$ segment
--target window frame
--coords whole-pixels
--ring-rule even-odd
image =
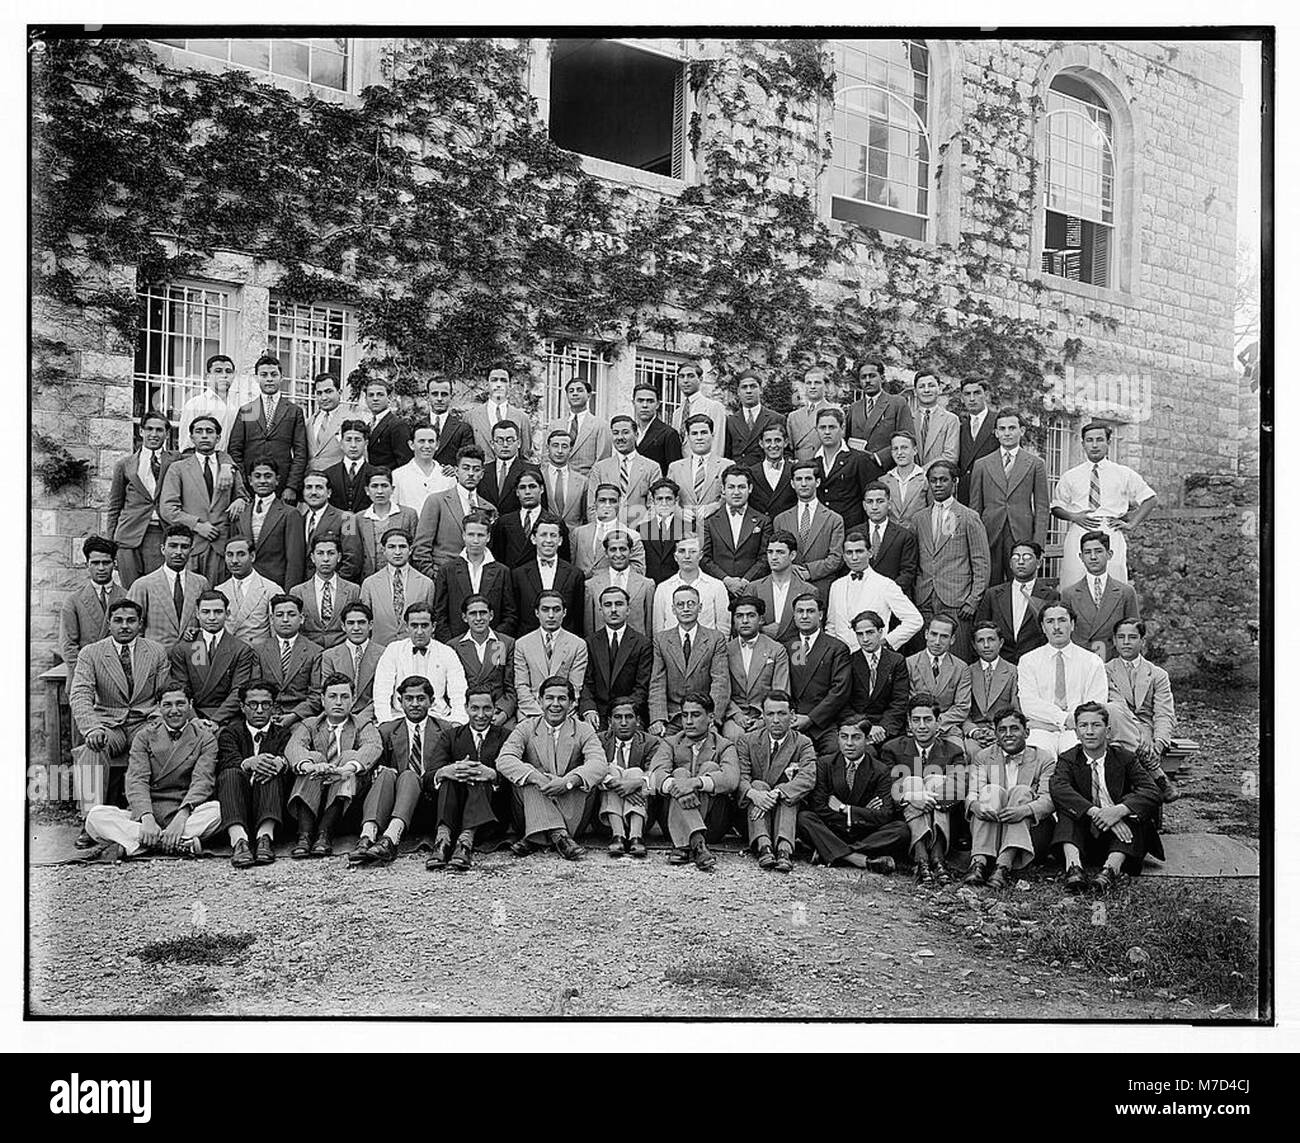
[[[636,386],[646,383],[654,385],[659,393],[660,399],[659,418],[670,426],[681,409],[681,396],[677,381],[680,368],[687,364],[698,364],[698,359],[679,354],[643,348],[639,346],[634,348],[632,374],[634,395]],[[643,360],[655,362],[655,371],[662,376],[653,375],[649,369],[643,369]],[[672,367],[672,374],[668,375],[666,367]]]
[[[327,92],[336,95],[355,95],[359,92],[356,84],[357,62],[357,40],[353,37],[345,37],[344,64],[344,79],[341,87],[309,79],[305,79],[271,70],[274,50],[269,55],[267,69],[230,58],[230,45],[234,39],[247,39],[252,37],[212,37],[212,39],[225,39],[227,43],[227,55],[225,59],[187,46],[193,41],[189,38],[179,38],[179,42],[160,38],[151,38],[149,43],[164,46],[174,52],[184,53],[186,64],[199,59],[220,67],[241,69],[272,81],[303,85],[315,92]],[[304,44],[308,51],[308,75],[311,71],[312,43],[293,37],[269,36],[256,39],[283,40]]]
[[[614,362],[605,348],[598,343],[582,338],[573,338],[557,333],[543,338],[539,355],[541,363],[541,390],[539,394],[539,418],[547,429],[567,424],[571,416],[565,395],[565,386],[579,374],[571,371],[566,377],[563,371],[566,364],[576,365],[584,362],[568,362],[568,350],[574,350],[586,355],[593,361],[596,377],[586,376],[590,384],[591,398],[588,409],[597,415],[598,404],[608,394],[613,383],[612,373]],[[558,346],[564,346],[563,352],[555,352]]]
[[[360,343],[357,334],[357,310],[353,305],[316,299],[308,304],[278,297],[273,289],[268,296],[266,318],[266,342],[268,351],[280,357],[282,364],[282,377],[287,384],[281,391],[302,408],[308,420],[315,412],[313,378],[316,373],[328,370],[314,370],[305,378],[294,377],[291,367],[286,371],[285,353],[277,351],[273,338],[296,340],[297,334],[275,333],[272,328],[273,307],[288,307],[293,311],[305,309],[310,312],[317,309],[336,310],[343,314],[344,337],[339,343],[341,348],[339,385],[341,390],[358,361],[360,353]],[[317,340],[309,334],[306,340],[313,343]],[[349,341],[347,336],[350,331],[353,338]]]

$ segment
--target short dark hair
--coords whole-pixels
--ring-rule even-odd
[[[689,702],[703,708],[706,713],[711,714],[715,711],[714,699],[708,692],[701,690],[687,691],[680,702],[683,707]]]
[[[620,486],[606,482],[602,482],[596,486],[593,495],[595,499],[598,499],[601,492],[609,491],[615,494],[616,498],[622,500],[622,491]]]
[[[264,365],[272,365],[278,368],[282,368],[282,363],[278,357],[268,352],[261,355],[254,364],[253,369],[254,373]]]
[[[373,612],[370,606],[358,599],[346,604],[340,611],[340,622],[345,622],[350,614],[357,612],[361,613],[368,621],[373,622]]]
[[[541,590],[537,596],[535,608],[539,608],[543,602],[549,599],[553,599],[559,602],[562,607],[566,605],[566,601],[563,593],[553,588]]]
[[[780,689],[770,689],[764,696],[763,701],[764,705],[767,701],[783,702],[790,705],[793,705],[792,697],[788,691]]]
[[[933,474],[936,469],[942,468],[948,472],[950,479],[956,480],[958,476],[957,466],[953,463],[945,459],[939,459],[930,463],[926,471],[927,477]]]
[[[996,412],[994,420],[995,426],[997,421],[1004,418],[1014,418],[1020,427],[1024,428],[1024,418],[1021,412],[1013,407],[1005,406]]]
[[[715,426],[712,418],[706,414],[700,413],[696,413],[688,417],[683,426],[688,432],[691,427],[698,423],[703,423],[709,428],[710,432],[714,431]]]
[[[843,542],[846,546],[850,541],[864,543],[870,550],[871,544],[868,532],[864,529],[856,527],[846,533]]]
[[[1107,725],[1109,725],[1109,712],[1106,705],[1100,702],[1094,701],[1088,701],[1077,705],[1073,713],[1076,724],[1081,715],[1085,713],[1099,714]]]
[[[1112,439],[1114,435],[1114,429],[1111,425],[1095,420],[1087,423],[1080,429],[1080,438],[1084,437],[1089,431],[1096,430],[1101,430],[1105,432],[1108,441]]]
[[[722,476],[724,487],[727,480],[734,477],[743,478],[747,485],[752,488],[753,484],[753,478],[750,472],[739,465],[733,464],[723,472]]]
[[[1027,727],[1027,719],[1024,713],[1019,708],[1008,705],[1003,705],[992,712],[990,716],[990,722],[994,727],[1005,718],[1011,717],[1020,723],[1022,727]]]
[[[548,443],[557,437],[562,436],[568,439],[572,442],[573,437],[567,427],[557,427],[551,429],[547,435],[547,439]]]
[[[380,376],[372,376],[366,378],[362,387],[363,391],[368,389],[373,386],[378,386],[383,388],[386,392],[391,393],[394,387],[392,381],[387,378]]]
[[[1015,550],[1019,548],[1028,548],[1032,550],[1036,558],[1041,560],[1043,553],[1043,547],[1039,542],[1032,540],[1013,540],[1010,550],[1014,555]]]
[[[1133,626],[1140,637],[1145,638],[1146,634],[1146,627],[1145,623],[1142,619],[1135,617],[1127,617],[1119,620],[1114,626],[1112,634],[1117,633],[1122,626]]]
[[[940,612],[932,615],[926,626],[927,632],[936,620],[946,622],[949,626],[951,634],[955,636],[958,628],[957,620],[950,614],[944,612]]]
[[[993,630],[1002,639],[1002,634],[1001,630],[997,623],[991,619],[983,619],[975,622],[972,629],[972,638],[984,630]]]
[[[489,684],[479,681],[467,683],[465,695],[466,704],[472,697],[479,696],[486,696],[495,705],[496,697],[492,688]]]
[[[729,607],[730,612],[734,616],[738,609],[745,606],[753,607],[761,619],[766,616],[766,605],[764,600],[756,595],[749,594],[738,596],[731,601]]]
[[[540,513],[533,527],[533,534],[536,535],[537,530],[544,525],[551,525],[555,526],[563,537],[565,529],[560,518],[552,512],[548,510]]]
[[[662,477],[652,482],[647,491],[648,494],[653,501],[654,494],[661,489],[666,489],[672,493],[675,498],[680,498],[681,490],[676,481],[666,477]]]
[[[222,427],[219,421],[216,417],[209,414],[199,414],[191,419],[188,426],[188,431],[192,433],[195,426],[203,422],[210,423],[216,430],[218,436],[220,436],[222,431]]]
[[[494,610],[490,600],[484,595],[476,593],[468,596],[462,601],[461,608],[461,612],[462,616],[466,615],[470,606],[477,603],[481,603],[487,606],[490,612],[494,614]]]
[[[576,696],[575,689],[570,679],[565,676],[554,675],[543,680],[537,691],[539,698],[547,691],[556,687],[563,687],[570,701],[574,701]]]
[[[193,541],[194,533],[190,527],[184,524],[176,523],[167,526],[164,532],[164,541],[175,537],[181,537]]]
[[[491,433],[494,437],[499,431],[506,431],[512,433],[517,436],[521,436],[519,426],[514,420],[505,419],[495,423],[492,427]]]
[[[989,384],[982,378],[975,377],[966,379],[962,383],[961,388],[964,389],[971,386],[975,386],[986,392]]]
[[[462,460],[469,459],[473,459],[477,460],[481,463],[485,463],[485,456],[483,451],[477,444],[469,444],[461,447],[457,452],[456,456],[457,466]]]
[[[888,499],[890,492],[888,486],[879,480],[873,480],[864,487],[863,492],[863,498],[865,501],[865,497],[868,492],[877,491],[884,492]]]
[[[771,533],[768,540],[768,546],[774,543],[781,543],[787,546],[792,553],[798,551],[798,542],[796,536],[791,532],[784,530],[776,530]]]
[[[219,361],[224,361],[230,364],[233,370],[235,363],[231,357],[222,353],[218,353],[210,356],[205,360],[204,373],[210,372],[213,365]]]
[[[580,383],[589,394],[593,391],[593,387],[587,379],[580,375],[570,376],[570,379],[564,383],[564,390],[573,384]]]
[[[419,599],[407,604],[403,612],[403,620],[408,621],[412,615],[423,613],[429,614],[431,623],[434,615],[432,603],[425,599]]]
[[[274,681],[259,677],[250,680],[240,686],[238,692],[238,698],[241,703],[246,702],[249,694],[255,690],[263,690],[270,695],[272,702],[277,701],[279,694],[279,687]]]
[[[929,709],[937,719],[941,713],[941,705],[935,696],[927,692],[918,692],[911,695],[908,700],[906,710],[909,717],[915,709],[923,707]]]
[[[410,675],[403,679],[395,689],[399,695],[413,689],[421,688],[430,699],[434,698],[432,682],[423,675]]]
[[[839,426],[843,427],[845,420],[843,410],[837,407],[831,406],[827,406],[818,411],[815,418],[815,424],[818,424],[823,419],[827,417],[834,419]]]
[[[312,547],[313,553],[322,543],[335,545],[336,549],[341,551],[342,545],[340,536],[334,532],[325,532],[316,535],[313,540]]]
[[[151,408],[141,416],[140,427],[143,428],[151,420],[157,420],[161,421],[165,428],[170,431],[171,425],[167,416],[160,410]]]
[[[200,593],[196,601],[196,607],[205,602],[219,602],[225,610],[229,610],[229,601],[226,596],[222,593],[213,589],[209,589]]]
[[[371,481],[377,478],[385,479],[391,484],[393,480],[392,472],[391,468],[384,466],[372,466],[370,471],[367,476],[367,484]]]
[[[610,593],[614,593],[622,595],[626,601],[630,601],[630,596],[628,592],[620,586],[611,584],[606,586],[600,591],[598,602],[603,602],[604,597]]]
[[[322,695],[334,686],[346,685],[351,690],[355,689],[353,680],[348,676],[340,672],[334,672],[324,678],[321,687],[321,693]]]
[[[82,556],[88,560],[90,555],[96,553],[106,554],[115,559],[119,545],[111,539],[98,536],[90,536],[82,544]]]
[[[181,693],[187,701],[193,702],[193,692],[188,682],[173,675],[164,684],[159,687],[157,698],[160,703],[168,694]]]
[[[631,416],[627,414],[619,414],[612,417],[608,422],[611,428],[620,423],[626,423],[632,426],[635,431],[636,424],[635,419]]]
[[[366,422],[360,419],[347,419],[342,422],[340,428],[340,437],[349,432],[356,432],[368,439],[370,432],[370,427]]]
[[[791,477],[804,469],[808,469],[819,475],[820,470],[816,461],[811,459],[804,459],[802,460],[797,460],[792,464],[791,471]]]
[[[857,374],[860,375],[863,369],[868,366],[874,366],[883,377],[885,370],[885,364],[883,360],[877,357],[866,357],[862,359],[857,368]]]
[[[1057,608],[1064,609],[1072,622],[1077,624],[1077,614],[1069,603],[1062,599],[1047,601],[1043,606],[1039,613],[1039,620],[1040,628],[1043,627],[1049,610]]]
[[[791,610],[800,603],[806,600],[810,600],[816,604],[820,613],[825,614],[825,606],[819,594],[813,591],[807,591],[796,596],[791,602]]]
[[[336,387],[340,387],[340,379],[333,373],[326,371],[315,375],[313,379],[313,388],[318,385],[327,381],[332,382]]]
[[[864,620],[877,630],[883,630],[885,626],[883,618],[875,610],[867,609],[856,614],[851,621],[850,626],[855,632],[859,622]]]
[[[657,401],[661,400],[660,394],[655,386],[648,383],[642,382],[635,385],[632,392],[633,399],[635,399],[636,394],[642,391],[650,392],[654,395]]]
[[[408,529],[400,526],[394,526],[389,528],[384,532],[380,542],[382,546],[386,545],[390,538],[397,536],[406,540],[408,545],[413,544],[413,537]]]
[[[249,476],[259,467],[268,467],[278,478],[281,474],[281,467],[277,459],[269,455],[264,455],[259,457],[249,465]]]
[[[127,598],[122,598],[111,603],[107,609],[107,613],[110,618],[118,611],[124,609],[132,609],[140,619],[144,613],[141,605],[133,599]]]
[[[303,607],[303,603],[298,597],[287,593],[281,593],[271,597],[268,603],[269,612],[273,612],[277,607],[286,603],[292,603],[301,614]]]
[[[1080,538],[1080,551],[1087,542],[1093,541],[1100,542],[1109,552],[1111,549],[1111,542],[1108,533],[1099,529],[1085,532]]]
[[[479,525],[487,528],[491,531],[492,523],[490,515],[485,511],[481,509],[473,509],[464,517],[462,525],[462,531],[471,524]]]

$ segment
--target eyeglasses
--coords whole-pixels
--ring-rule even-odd
[[[252,709],[260,709],[273,707],[275,705],[274,701],[245,700],[244,705]]]

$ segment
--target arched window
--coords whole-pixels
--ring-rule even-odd
[[[918,239],[926,239],[930,205],[930,54],[923,40],[850,40],[835,42],[836,97],[833,118],[833,155],[830,169],[831,217]]]
[[[1052,80],[1046,98],[1047,150],[1044,181],[1046,202],[1042,263],[1043,273],[1102,287],[1111,286],[1116,219],[1116,170],[1112,113],[1093,86],[1073,74],[1061,73]]]

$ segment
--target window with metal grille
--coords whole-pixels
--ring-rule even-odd
[[[685,362],[684,358],[645,352],[638,349],[635,355],[635,385],[648,384],[656,389],[660,397],[660,419],[671,425],[681,408],[681,397],[677,377],[678,371]]]
[[[1074,426],[1071,420],[1061,417],[1054,417],[1047,422],[1046,429],[1044,461],[1047,469],[1049,496],[1053,496],[1060,478],[1069,467],[1071,440]],[[1059,576],[1064,539],[1069,523],[1050,515],[1046,541],[1044,545],[1044,559],[1040,574],[1054,578]]]
[[[1100,96],[1086,82],[1065,73],[1054,78],[1048,92],[1046,108],[1048,144],[1044,185],[1046,200],[1044,244],[1041,269],[1047,274],[1102,287],[1110,286],[1110,264],[1115,224],[1113,127],[1112,118]]]
[[[205,361],[212,355],[222,353],[231,355],[238,312],[233,289],[203,284],[172,283],[146,286],[138,291],[140,306],[134,366],[135,385],[133,415],[135,422],[150,409],[162,410],[175,425],[184,402],[205,388]]]
[[[593,39],[558,39],[553,42],[550,65],[549,130],[554,143],[571,151],[661,175],[683,178],[685,157],[685,64],[681,58],[658,51],[642,50],[617,41]]]
[[[541,411],[546,423],[568,419],[570,408],[563,388],[577,377],[586,381],[592,393],[591,409],[596,408],[596,399],[606,381],[610,364],[604,353],[594,346],[587,343],[547,339],[543,347],[544,385],[541,401]]]
[[[833,113],[831,179],[832,217],[918,239],[925,239],[929,214],[930,166],[929,113],[929,51],[922,40],[853,40],[834,43],[837,96]]]
[[[230,63],[251,70],[297,80],[338,90],[347,90],[348,40],[344,38],[315,38],[311,39],[159,39],[158,42]]]
[[[325,303],[306,305],[283,301],[272,296],[268,305],[268,351],[281,359],[282,391],[302,406],[308,418],[314,411],[313,378],[322,373],[330,372],[343,385],[355,365],[357,354],[356,324],[354,311],[350,307]]]

